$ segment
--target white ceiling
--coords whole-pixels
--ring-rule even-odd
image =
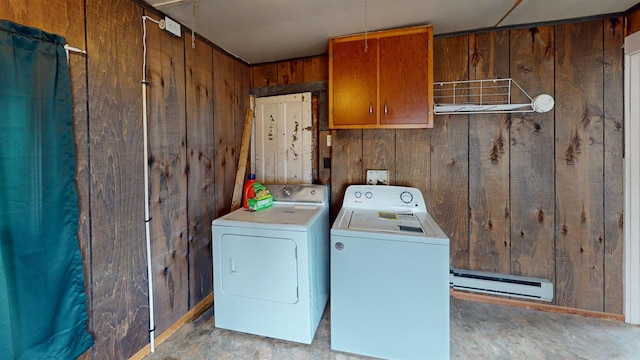
[[[493,27],[516,5],[515,9],[501,22],[500,26],[535,23],[622,12],[634,6],[639,0],[144,0],[149,4],[201,35],[225,50],[250,64],[282,60],[323,54],[327,52],[327,41],[329,37],[423,24],[433,24],[434,34],[442,34],[484,28]]]

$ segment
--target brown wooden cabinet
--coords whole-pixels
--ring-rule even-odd
[[[433,82],[432,27],[429,25],[333,38],[329,39],[329,124],[332,129],[376,128],[433,128]]]

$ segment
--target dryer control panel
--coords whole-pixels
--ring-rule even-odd
[[[327,185],[309,184],[265,184],[265,186],[271,193],[275,202],[292,202],[313,203],[324,204],[329,202],[329,191]]]
[[[420,190],[416,188],[397,186],[375,185],[350,185],[345,192],[343,203],[343,207],[363,209],[375,209],[398,210],[417,212],[426,212],[426,205],[422,194]]]

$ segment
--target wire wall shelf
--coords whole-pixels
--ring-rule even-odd
[[[434,83],[434,111],[436,115],[445,114],[470,114],[493,113],[538,112],[546,112],[552,109],[554,104],[553,98],[545,93],[533,98],[525,91],[512,78],[502,79],[472,80],[464,81],[438,82]]]

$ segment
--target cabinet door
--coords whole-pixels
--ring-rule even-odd
[[[334,42],[331,62],[333,66],[332,77],[332,90],[333,106],[330,126],[355,127],[359,125],[375,125],[377,121],[377,39],[368,39],[366,52],[364,40],[344,42]]]
[[[430,82],[428,69],[429,61],[429,37],[427,32],[423,32],[405,35],[380,38],[380,125],[395,124],[427,124],[429,119],[429,102]]]

